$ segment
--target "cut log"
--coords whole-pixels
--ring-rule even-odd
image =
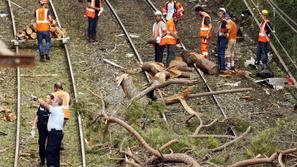
[[[30,34],[31,39],[37,39],[37,33],[33,32],[34,33]]]
[[[54,27],[58,26],[57,25],[57,21],[56,20],[52,20],[51,26]]]
[[[28,25],[25,30],[27,34],[28,35],[32,34],[33,31]]]
[[[53,33],[57,32],[56,31],[56,27],[51,26],[50,28],[50,32]]]
[[[152,76],[154,77],[156,74],[164,70],[164,65],[161,63],[149,61],[150,62],[146,62],[141,66],[142,70],[147,72]]]
[[[27,35],[26,34],[25,39],[29,39],[31,38]]]
[[[56,29],[55,33],[57,37],[58,38],[62,38],[64,36],[64,32],[60,29],[62,28],[56,27],[55,31]]]
[[[183,51],[181,54],[181,55],[183,58],[183,59],[188,65],[189,66],[193,67],[194,65],[194,64],[200,69],[204,72],[208,74],[217,74],[218,70],[218,66],[214,63],[210,61],[207,59],[205,59],[203,55],[193,52],[187,51]]]
[[[133,82],[133,81],[132,77],[127,74],[124,74],[122,75],[116,79],[117,81],[118,87],[120,84],[126,96],[130,99],[138,94],[138,91],[135,86]]]

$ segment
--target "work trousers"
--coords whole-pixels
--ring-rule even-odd
[[[176,55],[175,50],[176,45],[169,45],[171,44],[167,45],[167,54],[166,67],[169,67],[170,62],[175,58],[175,53]]]
[[[163,58],[163,54],[165,47],[165,45],[163,45],[155,44],[155,62],[161,62],[162,64]]]
[[[200,48],[200,50],[203,55],[207,60],[208,58],[208,53],[209,43],[209,39],[205,38],[206,37],[201,37]]]
[[[39,135],[38,141],[39,147],[40,165],[45,165],[46,153],[46,140],[48,136],[47,126],[45,125],[39,125],[41,126],[37,126]]]
[[[99,18],[99,16],[97,16],[94,18],[88,17],[88,22],[89,20],[88,25],[88,33],[89,37],[92,36],[96,36],[96,32],[98,31],[96,31]]]
[[[261,60],[264,65],[267,65],[268,63],[268,42],[258,42],[257,45],[256,58],[256,62],[259,62]]]
[[[228,42],[228,39],[224,36],[219,36],[218,41],[219,39],[219,45],[218,49],[219,47],[218,55],[219,67],[220,71],[224,71],[225,69],[225,54]]]
[[[37,36],[38,46],[40,57],[43,58],[46,53],[48,56],[51,46],[51,41],[50,32],[48,31],[39,31],[38,33],[37,31]],[[45,48],[44,50],[43,44],[43,40],[44,38],[46,42]]]
[[[47,145],[46,150],[46,155],[47,163],[48,167],[59,167],[60,165],[60,152],[61,144],[63,137],[63,133],[62,131],[58,131],[52,130],[53,131],[49,132]]]

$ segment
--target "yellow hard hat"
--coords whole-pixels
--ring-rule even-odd
[[[269,14],[269,11],[265,9],[264,10],[263,9],[261,13],[266,16]]]

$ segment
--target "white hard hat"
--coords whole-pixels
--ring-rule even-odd
[[[224,11],[222,12],[226,13],[226,9],[224,8],[219,8],[219,11]]]
[[[159,11],[157,11],[156,10],[155,15],[161,15],[163,14]]]

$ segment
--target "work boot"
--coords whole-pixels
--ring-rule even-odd
[[[48,54],[45,54],[46,60],[50,60],[50,58]]]
[[[45,56],[40,56],[40,62],[45,62],[44,57]]]
[[[88,36],[88,42],[92,43],[90,42],[92,42],[92,37],[89,33]]]
[[[98,42],[98,41],[95,34],[93,37],[93,42]]]

